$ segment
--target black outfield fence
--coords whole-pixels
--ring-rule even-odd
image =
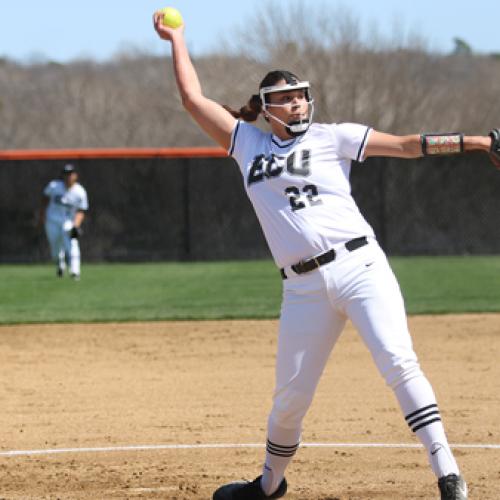
[[[88,192],[90,205],[81,242],[84,261],[134,261],[238,259],[271,257],[253,210],[246,196],[239,170],[232,159],[220,156],[220,152],[214,157],[174,157],[84,158],[6,159],[0,160],[0,263],[47,261],[49,257],[48,246],[42,228],[37,227],[37,215],[43,189],[50,180],[57,177],[63,165],[70,160],[78,166],[81,182]],[[363,214],[373,226],[381,244],[390,255],[500,254],[500,171],[493,169],[486,154],[471,153],[466,155],[414,160],[370,159],[363,164],[353,166],[352,178],[353,194]]]

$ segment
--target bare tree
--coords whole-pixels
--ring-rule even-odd
[[[484,132],[498,125],[497,118],[500,114],[500,59],[462,51],[446,54],[432,52],[418,33],[407,33],[401,28],[390,37],[383,37],[374,25],[366,32],[359,21],[348,8],[332,9],[321,2],[308,5],[297,1],[288,3],[265,2],[263,9],[234,29],[226,39],[221,39],[216,53],[194,59],[206,96],[236,108],[244,104],[270,69],[288,69],[311,81],[317,105],[315,119],[319,121],[355,121],[369,124],[379,129],[396,133],[455,129],[470,133]],[[105,64],[81,59],[65,65],[42,61],[24,65],[0,59],[0,148],[143,147],[212,145],[211,141],[193,124],[180,103],[170,60],[129,49]]]

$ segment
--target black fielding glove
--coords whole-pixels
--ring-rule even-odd
[[[492,130],[489,134],[492,140],[490,151],[490,157],[492,161],[496,168],[500,169],[500,129],[497,128]]]
[[[73,227],[70,232],[70,238],[73,239],[79,239],[83,233],[81,228],[79,227]]]

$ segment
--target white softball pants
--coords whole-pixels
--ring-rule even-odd
[[[367,245],[350,252],[343,245],[339,247],[337,258],[330,263],[304,275],[293,275],[283,281],[283,296],[276,366],[276,384],[270,421],[283,429],[300,429],[302,421],[312,401],[318,382],[333,348],[349,317],[370,351],[379,371],[388,385],[395,389],[400,384],[414,377],[422,375],[408,330],[405,309],[399,286],[384,254],[375,239],[369,239]]]
[[[67,262],[70,267],[70,272],[73,274],[80,275],[81,257],[79,243],[77,239],[71,239],[68,232],[64,228],[61,222],[47,220],[45,224],[45,229],[50,248],[51,256],[54,261],[61,269],[65,268]]]
[[[298,448],[302,429],[302,421],[311,403],[322,372],[347,319],[351,320],[368,348],[380,373],[394,392],[408,425],[426,448],[430,463],[437,479],[452,473],[458,474],[459,470],[448,443],[432,387],[420,369],[408,329],[403,299],[396,279],[382,250],[373,238],[367,245],[350,252],[342,245],[337,249],[337,259],[311,272],[298,276],[286,269],[287,278],[283,283],[283,295],[276,367],[276,387],[273,399],[273,406],[268,422],[268,436],[261,485],[267,496],[276,491],[284,476],[284,471]]]

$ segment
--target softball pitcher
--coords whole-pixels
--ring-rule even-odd
[[[412,345],[400,288],[372,229],[360,213],[350,193],[349,177],[352,160],[362,161],[371,156],[415,158],[425,155],[450,154],[473,150],[489,151],[497,160],[500,149],[497,130],[486,136],[464,136],[458,133],[397,136],[379,132],[360,124],[312,124],[313,104],[309,83],[286,71],[272,71],[262,80],[259,90],[240,111],[234,112],[204,97],[185,44],[182,27],[173,31],[162,24],[162,14],[154,14],[154,25],[160,37],[171,42],[175,75],[184,106],[204,131],[229,152],[239,165],[247,193],[253,205],[282,278],[284,291],[281,312],[276,365],[276,385],[267,430],[267,448],[262,474],[252,482],[235,482],[220,487],[213,495],[213,500],[253,500],[284,497],[288,488],[284,472],[299,447],[303,419],[310,405],[327,360],[348,318],[352,321],[370,352],[380,373],[394,392],[408,426],[424,445],[443,500],[462,500],[467,498],[467,489],[447,440],[433,389],[421,369]],[[272,129],[267,133],[245,122],[256,120],[261,114]]]
[[[78,182],[78,174],[73,164],[66,164],[62,172],[62,179],[53,180],[44,188],[41,211],[41,220],[44,225],[51,252],[51,256],[57,267],[57,276],[62,277],[68,265],[70,270],[70,276],[75,280],[80,280],[81,260],[79,241],[81,234],[81,226],[85,216],[85,212],[88,208],[88,199],[86,191]]]

